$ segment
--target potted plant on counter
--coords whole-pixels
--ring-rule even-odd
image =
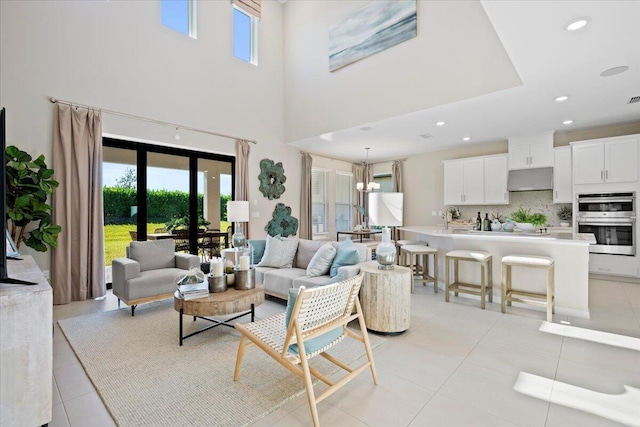
[[[532,232],[537,228],[546,224],[547,219],[544,214],[540,213],[531,214],[530,209],[526,209],[521,206],[517,211],[511,214],[510,217],[516,224],[519,229],[524,232]]]
[[[563,206],[558,209],[557,214],[557,215],[561,222],[560,223],[561,227],[569,227],[572,217],[572,211],[571,207],[567,206]]]

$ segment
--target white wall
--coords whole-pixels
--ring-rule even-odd
[[[278,201],[291,206],[295,217],[299,211],[299,184],[300,160],[298,150],[283,145],[283,5],[276,1],[263,1],[263,16],[259,26],[259,67],[234,59],[232,52],[232,8],[229,1],[197,1],[197,20],[198,38],[194,40],[160,25],[160,1],[0,1],[0,105],[7,108],[7,141],[35,155],[43,153],[51,165],[52,117],[53,106],[48,100],[49,96],[255,140],[259,143],[251,146],[250,181],[251,208],[261,216],[250,221],[250,236],[265,236],[263,229]],[[103,132],[174,145],[174,129],[103,114]],[[283,162],[287,176],[286,191],[280,200],[268,201],[258,190],[259,161],[264,157]],[[234,155],[234,141],[181,131],[180,146]],[[35,254],[40,268],[49,269],[49,254]],[[31,253],[26,247],[22,252]]]
[[[289,142],[404,114],[520,85],[520,80],[482,6],[478,1],[417,1],[418,22],[417,37],[409,40],[331,73],[328,69],[328,29],[332,25],[369,1],[326,1],[291,1],[286,3],[284,24],[286,141]]]

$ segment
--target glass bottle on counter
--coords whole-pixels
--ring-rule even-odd
[[[483,221],[482,230],[485,231],[491,231],[490,225],[490,221],[488,217],[488,213],[485,213],[485,218]]]
[[[482,229],[482,221],[481,216],[479,211],[476,220],[476,224],[474,229],[478,231],[481,231]]]

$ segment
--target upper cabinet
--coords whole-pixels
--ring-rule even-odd
[[[507,181],[507,155],[491,156],[444,161],[444,205],[450,205],[508,204]]]
[[[572,143],[573,171],[573,184],[624,183],[638,181],[638,135],[632,135],[584,142]]]
[[[554,182],[553,203],[572,203],[572,158],[571,147],[568,146],[554,149]]]
[[[553,167],[554,163],[553,136],[553,132],[547,132],[539,134],[509,138],[508,143],[508,162],[510,170],[546,167]]]
[[[509,192],[507,191],[508,169],[508,155],[504,154],[484,158],[484,180],[485,196],[484,203],[493,205],[509,203]]]
[[[482,204],[484,197],[484,182],[483,175],[484,165],[482,159],[459,159],[461,160],[448,161],[444,162],[444,203],[447,205],[465,204],[469,205]]]

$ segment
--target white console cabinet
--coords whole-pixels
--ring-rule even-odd
[[[638,135],[628,136],[609,138],[572,143],[573,157],[573,182],[578,185],[583,184],[618,183],[638,182]]]
[[[0,284],[0,426],[39,426],[49,423],[52,418],[52,339],[53,329],[52,316],[53,308],[51,287],[31,256],[22,256],[23,260],[8,260],[8,272],[10,277],[37,283],[32,286]]]

